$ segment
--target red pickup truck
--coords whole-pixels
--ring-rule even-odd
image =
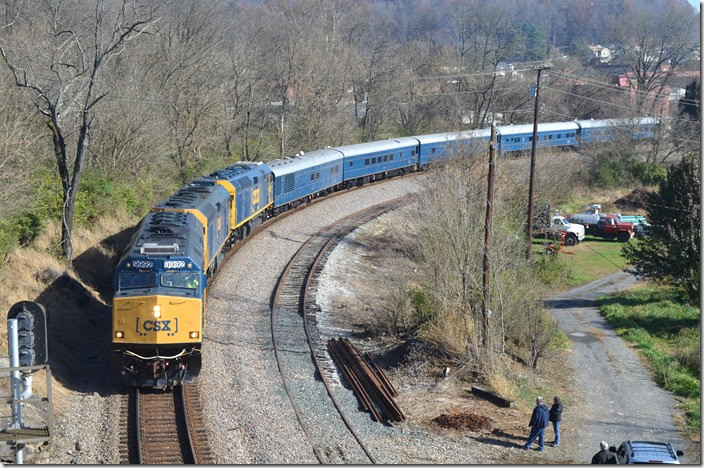
[[[596,234],[608,240],[618,239],[621,242],[627,242],[634,236],[633,223],[625,222],[619,222],[615,214],[607,214],[604,218],[599,220],[597,227],[598,232]]]

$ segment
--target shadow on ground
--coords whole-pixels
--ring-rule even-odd
[[[48,285],[34,301],[44,305],[47,312],[47,325],[49,361],[53,376],[65,387],[75,391],[107,395],[119,392],[121,387],[117,373],[113,372],[111,357],[111,323],[112,275],[120,253],[129,240],[131,227],[105,239],[100,243],[106,250],[91,248],[74,260],[75,273],[94,293],[67,273],[50,270],[42,272],[37,277]]]

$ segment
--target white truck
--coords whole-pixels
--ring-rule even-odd
[[[551,226],[553,230],[562,231],[566,233],[565,241],[565,245],[572,246],[584,240],[585,234],[585,229],[583,225],[569,222],[564,216],[555,215],[552,218]]]

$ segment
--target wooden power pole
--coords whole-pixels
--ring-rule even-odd
[[[537,70],[537,77],[535,101],[534,118],[531,158],[530,163],[529,190],[527,221],[527,237],[526,258],[530,261],[532,250],[532,238],[533,216],[533,209],[535,161],[536,150],[538,141],[537,135],[538,131],[538,121],[540,101],[540,87],[541,71],[551,67],[548,65],[541,65]]]
[[[495,125],[492,121],[491,128],[491,137],[489,149],[489,162],[487,192],[487,199],[485,223],[485,235],[483,265],[483,291],[482,314],[482,349],[486,354],[489,350],[489,285],[490,265],[489,254],[490,250],[492,217],[493,205],[494,181],[495,162],[494,162],[496,143],[496,130]]]

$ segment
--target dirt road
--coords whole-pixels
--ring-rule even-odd
[[[671,441],[676,448],[685,451],[681,463],[700,463],[700,444],[687,441],[678,430],[675,423],[676,403],[675,396],[657,386],[651,374],[635,351],[628,346],[605,321],[598,310],[597,299],[602,295],[624,289],[636,283],[636,279],[628,273],[618,272],[583,286],[552,297],[546,303],[561,328],[571,340],[572,352],[567,360],[574,370],[574,388],[578,390],[572,403],[575,407],[571,408],[566,404],[563,416],[563,438],[573,439],[574,459],[588,464],[602,439],[615,446],[628,439],[639,440]]]

